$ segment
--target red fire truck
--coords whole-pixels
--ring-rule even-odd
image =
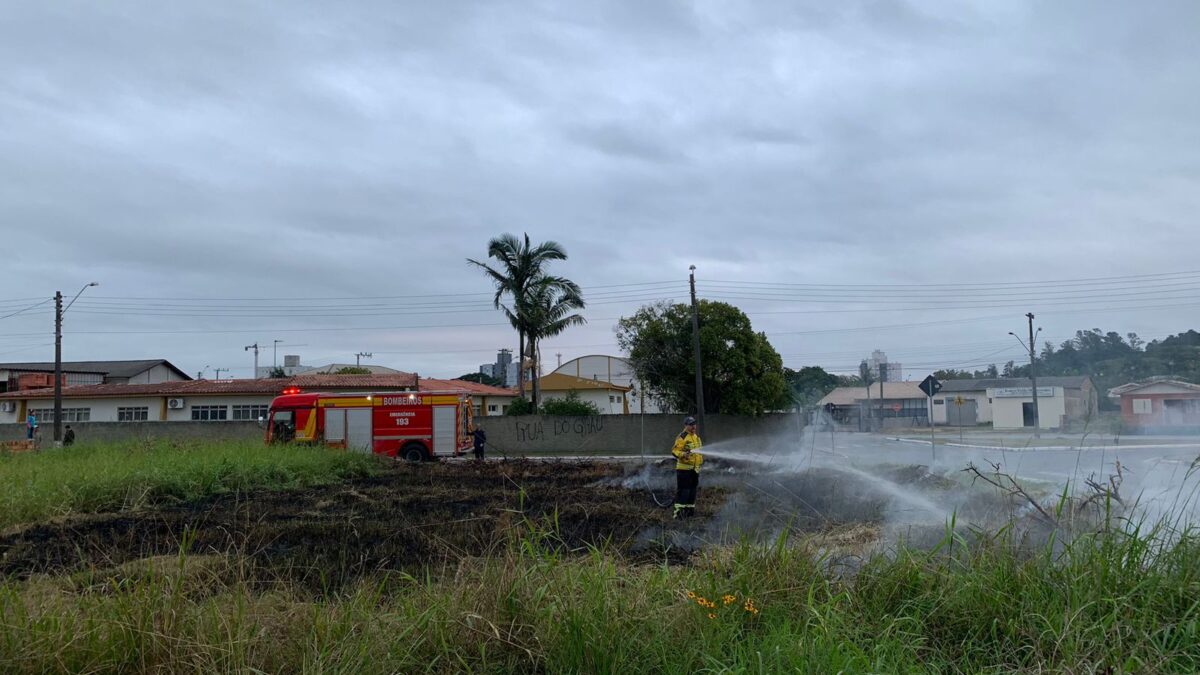
[[[453,392],[329,393],[300,393],[296,390],[289,390],[272,401],[266,428],[266,442],[319,443],[352,451],[369,452],[418,461],[465,452],[471,448],[472,403],[469,395]]]

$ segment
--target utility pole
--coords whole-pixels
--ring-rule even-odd
[[[1025,315],[1028,319],[1029,341],[1030,365],[1030,374],[1032,389],[1033,417],[1035,438],[1040,438],[1040,416],[1038,404],[1038,395],[1036,375],[1036,363],[1035,340],[1033,326],[1034,314],[1031,312]]]
[[[257,342],[252,345],[247,346],[243,349],[247,351],[253,350],[254,356],[254,379],[258,379],[260,377],[259,372],[259,352],[260,348]]]
[[[63,315],[88,287],[99,286],[98,282],[91,282],[83,286],[67,306],[63,307],[62,301],[63,297],[61,291],[57,291],[55,295],[55,363],[54,386],[54,441],[56,448],[61,444],[62,436],[62,358],[61,351]]]
[[[367,358],[373,358],[372,353],[362,352],[358,352],[360,353],[356,353],[356,367],[360,366],[360,359],[364,357]]]
[[[1028,351],[1030,359],[1030,376],[1032,388],[1032,398],[1033,414],[1032,419],[1035,438],[1040,438],[1040,416],[1038,406],[1038,400],[1036,374],[1036,347],[1035,343],[1036,337],[1033,326],[1034,313],[1026,313],[1029,324],[1029,339],[1028,344],[1012,331],[1008,332]],[[1041,327],[1037,331],[1040,333]]]
[[[54,385],[54,416],[53,439],[56,446],[61,442],[62,434],[62,386],[61,381],[62,377],[61,354],[62,332],[63,298],[61,291],[57,291],[55,295],[55,362]]]
[[[880,387],[878,400],[879,410],[879,414],[881,429],[883,423],[882,419],[884,414],[883,410],[884,390],[884,383],[887,379],[887,362],[881,362],[878,364],[880,381],[879,382]]]
[[[699,330],[698,305],[695,286],[695,266],[691,264],[689,279],[691,300],[693,341],[695,368],[695,380],[696,414],[700,436],[703,438],[705,433],[705,410],[702,377],[702,365]]]
[[[219,381],[221,372],[229,372],[229,368],[214,368],[215,378],[216,381]]]
[[[273,369],[278,367],[277,364],[277,345],[283,340],[275,339],[273,342]]]

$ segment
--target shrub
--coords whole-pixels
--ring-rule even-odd
[[[565,399],[554,399],[546,400],[542,405],[542,413],[546,415],[565,416],[589,416],[602,414],[596,403],[582,400],[576,390],[570,390]]]
[[[514,416],[535,414],[532,404],[526,398],[515,398],[505,411],[505,414]]]

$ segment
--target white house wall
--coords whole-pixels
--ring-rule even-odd
[[[641,393],[645,390],[627,361],[623,358],[604,355],[589,355],[568,361],[553,372],[595,381],[600,381],[621,386],[632,386],[636,394],[627,394],[629,401],[629,412],[634,413],[641,412],[643,404]],[[644,412],[648,414],[662,412],[660,406],[651,398],[645,398],[644,403]]]
[[[933,421],[935,425],[944,425],[948,423],[948,406],[954,405],[955,396],[960,396],[965,400],[972,400],[976,401],[977,422],[983,424],[993,423],[993,416],[992,405],[986,391],[965,391],[946,394],[939,394],[934,398],[935,404],[933,410]]]
[[[581,401],[590,402],[596,405],[603,414],[625,414],[625,402],[618,397],[624,397],[624,392],[605,390],[576,390]],[[541,391],[543,401],[565,399],[569,392],[557,391]]]
[[[174,370],[163,364],[159,364],[128,379],[128,384],[156,384],[171,381],[179,381],[183,379]]]
[[[515,396],[483,396],[476,394],[471,396],[476,415],[481,416],[499,416],[504,414],[507,408],[515,398]]]
[[[160,397],[141,397],[137,398],[63,398],[62,408],[85,408],[89,410],[89,422],[113,422],[118,421],[117,411],[118,407],[146,407],[148,420],[155,421],[159,419],[161,401]],[[37,409],[52,409],[54,405],[53,398],[47,399],[31,399],[26,401],[26,411]],[[18,410],[11,413],[3,413],[0,417],[0,423],[11,422],[25,422],[18,418],[20,406],[18,403]]]
[[[89,408],[89,422],[118,422],[118,407],[147,407],[147,421],[160,421],[166,400],[171,397],[161,396],[148,396],[144,397],[129,397],[63,398],[62,408]],[[176,410],[168,409],[166,413],[166,421],[191,421],[191,406],[208,405],[269,405],[275,395],[224,395],[222,396],[192,396],[184,397],[184,408]],[[24,419],[21,415],[21,406],[18,402],[13,412],[0,412],[0,423],[24,423]],[[48,408],[53,408],[53,399],[27,399],[25,410]],[[227,419],[232,419],[232,408],[227,411]]]
[[[167,421],[190,421],[193,406],[269,405],[274,398],[275,394],[257,395],[245,395],[193,396],[185,396],[183,409],[167,409]],[[226,418],[232,420],[232,410],[228,410]]]
[[[994,429],[1024,429],[1023,403],[1032,402],[1032,397],[994,397],[994,390],[989,388],[988,393],[992,398],[993,424]],[[1053,396],[1047,397],[1039,394],[1038,405],[1039,429],[1058,429],[1063,423],[1066,412],[1066,402],[1063,387],[1053,387]]]

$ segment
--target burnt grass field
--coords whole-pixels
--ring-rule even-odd
[[[667,458],[646,464],[579,461],[453,461],[416,465],[342,452],[214,446],[126,448],[0,459],[11,492],[0,497],[0,617],[0,672],[1048,672],[1197,672],[1200,668],[1200,556],[1192,534],[1115,529],[1053,530],[1055,536],[1030,543],[1016,532],[1030,518],[1029,507],[919,466],[878,467],[871,474],[846,466],[773,471],[729,461],[706,462],[695,519],[672,521],[673,466]],[[972,529],[949,530],[942,507],[972,519]],[[986,522],[1013,523],[988,533]]]
[[[416,465],[385,461],[379,475],[305,489],[260,489],[126,511],[80,515],[11,528],[0,537],[0,572],[14,578],[118,565],[137,559],[177,553],[183,548],[190,554],[235,554],[249,558],[262,573],[316,587],[336,587],[358,577],[382,570],[413,570],[457,558],[488,555],[504,546],[512,537],[541,536],[547,544],[569,552],[601,547],[646,559],[682,561],[692,550],[647,539],[644,532],[694,529],[724,504],[726,492],[718,488],[702,490],[698,518],[682,524],[671,521],[669,508],[659,508],[647,491],[620,487],[623,467],[611,464],[519,460],[496,462],[451,462]]]
[[[703,475],[695,517],[685,521],[671,520],[674,473],[668,459],[646,466],[599,462],[518,460],[413,464],[381,459],[376,474],[305,488],[258,488],[187,500],[169,499],[132,509],[72,515],[7,528],[0,536],[0,574],[16,579],[112,567],[141,559],[180,553],[235,555],[252,563],[251,571],[265,580],[285,580],[318,590],[335,590],[356,579],[382,571],[420,571],[467,558],[493,555],[514,542],[535,537],[543,545],[567,554],[602,549],[631,562],[684,563],[706,547],[750,539],[770,541],[783,530],[851,539],[859,548],[874,541],[888,516],[888,499],[860,477],[833,469],[814,469],[792,474],[764,474],[733,462],[713,461]],[[892,479],[916,487],[932,480],[920,466],[891,472]]]

